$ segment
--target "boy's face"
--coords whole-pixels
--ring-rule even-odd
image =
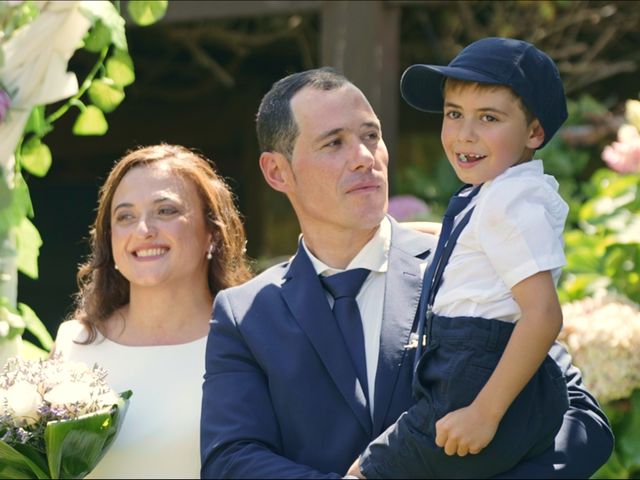
[[[519,101],[507,87],[494,87],[488,88],[476,85],[463,85],[450,88],[445,87],[443,121],[441,135],[441,139],[444,150],[459,179],[465,183],[476,185],[494,179],[510,167],[530,159],[533,151],[544,142],[544,133],[537,119],[528,124],[523,110],[520,105]]]

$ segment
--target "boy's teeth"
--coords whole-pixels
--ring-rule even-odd
[[[484,155],[466,154],[461,153],[457,154],[459,161],[464,162],[476,161],[482,159],[480,158],[484,158]]]

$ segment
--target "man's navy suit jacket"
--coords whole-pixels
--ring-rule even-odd
[[[415,347],[410,341],[422,285],[421,265],[435,245],[435,238],[403,228],[391,219],[392,235],[387,271],[379,357],[375,385],[374,414],[370,414],[350,360],[348,349],[334,320],[324,291],[309,259],[301,246],[291,261],[272,267],[245,284],[220,292],[216,298],[207,347],[201,423],[202,478],[340,478],[369,443],[412,405],[411,381]],[[610,434],[605,418],[587,393],[577,384],[581,397],[587,398],[585,416],[602,435]],[[552,469],[556,457],[536,466]]]

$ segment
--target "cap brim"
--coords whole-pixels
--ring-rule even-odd
[[[496,83],[496,80],[479,72],[465,68],[433,65],[418,64],[410,66],[406,69],[401,78],[400,87],[401,95],[406,102],[413,107],[419,110],[436,113],[443,111],[443,81],[445,77],[451,77],[456,79],[482,83]]]

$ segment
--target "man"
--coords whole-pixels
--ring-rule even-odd
[[[426,259],[435,242],[433,237],[406,230],[386,215],[388,154],[381,136],[381,124],[361,91],[341,75],[327,68],[297,73],[278,81],[263,99],[257,117],[261,169],[269,186],[287,195],[298,218],[303,235],[297,253],[290,261],[271,268],[245,284],[217,294],[208,342],[202,411],[201,436],[202,477],[263,478],[340,478],[363,449],[412,405],[411,378],[416,343],[412,332]],[[513,475],[549,475],[559,468],[565,476],[588,476],[607,459],[613,441],[607,422],[592,398],[580,386],[579,372],[569,368],[569,358],[563,350],[558,357],[569,382],[572,404],[554,449],[509,473]],[[370,270],[355,300],[363,320],[360,331],[348,337],[337,305],[345,299],[330,294],[329,280],[336,272],[364,269]]]

